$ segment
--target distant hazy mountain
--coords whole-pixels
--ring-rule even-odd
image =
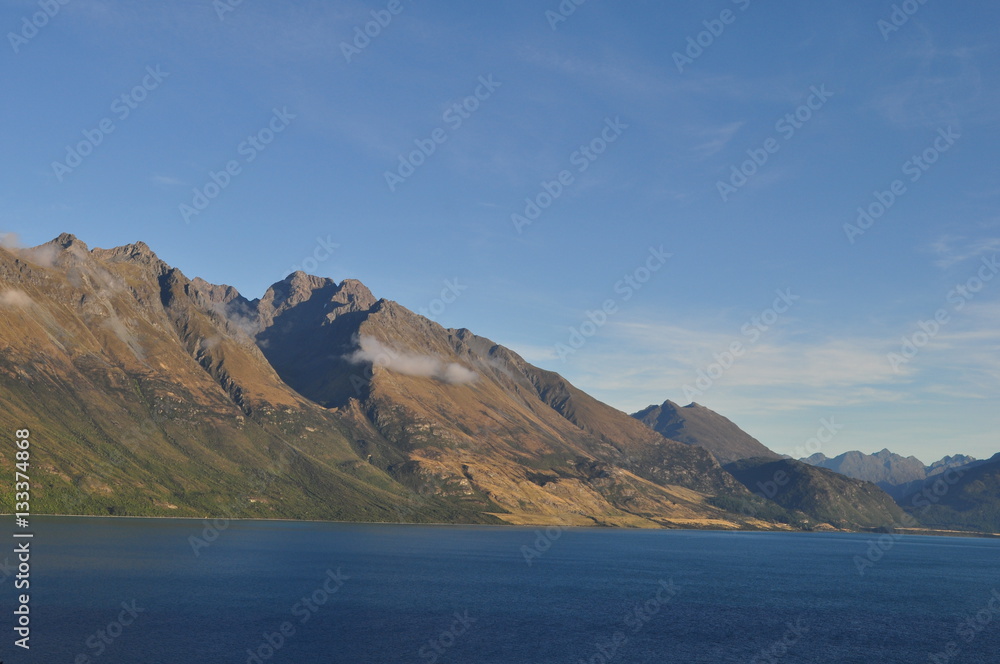
[[[898,499],[902,497],[909,485],[922,482],[926,478],[942,472],[947,469],[962,466],[975,461],[972,457],[961,455],[948,456],[927,466],[914,456],[905,457],[884,449],[874,454],[867,454],[857,451],[849,451],[831,459],[820,453],[800,460],[812,465],[830,469],[852,478],[873,482]]]
[[[925,464],[913,456],[903,457],[884,448],[882,451],[870,455],[855,451],[847,452],[831,459],[819,453],[801,460],[812,465],[830,469],[853,478],[876,483],[886,483],[890,485],[897,485],[926,477]]]
[[[813,525],[824,522],[839,528],[866,527],[870,528],[889,527],[903,523],[904,513],[892,498],[872,483],[847,477],[836,472],[791,459],[756,458],[740,460],[724,467],[749,489],[768,498],[784,508],[806,514],[813,519]]]
[[[977,460],[973,457],[961,454],[957,454],[950,456],[946,456],[939,460],[927,466],[927,476],[930,477],[944,471],[949,468],[956,468],[975,463]]]
[[[929,472],[925,478],[894,486],[888,486],[884,489],[905,508],[904,499],[911,494],[921,491],[924,487],[933,485],[936,480],[947,471],[952,469],[964,471],[989,462],[991,460],[978,460],[965,455],[946,456],[940,461],[927,467],[934,472]],[[962,459],[969,460],[965,463],[961,463]],[[949,480],[955,475],[948,475]]]
[[[668,400],[659,406],[653,405],[633,414],[632,416],[669,439],[706,448],[723,465],[740,459],[758,457],[779,458],[779,456],[740,428],[729,419],[711,410],[696,403],[682,407]]]

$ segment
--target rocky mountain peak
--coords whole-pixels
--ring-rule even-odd
[[[96,248],[90,252],[96,259],[112,262],[123,262],[147,265],[160,265],[167,267],[157,256],[147,244],[141,241],[108,249]]]
[[[370,309],[378,301],[371,292],[361,281],[354,279],[345,279],[341,283],[337,292],[334,298],[335,302],[351,306],[356,309],[361,310]]]
[[[300,271],[296,271],[290,274],[282,280],[272,285],[261,299],[259,306],[261,310],[272,310],[276,313],[285,310],[293,308],[302,303],[311,299],[317,291],[326,290],[332,292],[335,288],[335,283],[331,280],[312,276]]]
[[[270,327],[277,318],[285,319],[285,315],[317,321],[328,321],[343,313],[371,310],[379,302],[359,280],[345,279],[340,285],[331,279],[310,275],[300,271],[296,271],[270,287],[262,298],[254,303],[257,316],[264,328]]]
[[[730,420],[709,409],[694,402],[684,407],[668,400],[659,406],[651,406],[631,415],[667,438],[691,445],[695,445],[705,448],[722,463],[729,463],[737,460],[756,457],[778,458],[776,454],[754,438],[742,430]]]
[[[317,297],[327,303],[349,305],[358,310],[371,308],[377,300],[363,283],[354,279],[346,279],[339,285],[331,279],[310,275],[297,270],[280,282],[274,284],[262,300],[269,301],[275,309],[288,309]]]
[[[199,277],[195,277],[191,281],[192,286],[207,302],[215,304],[228,304],[234,300],[243,299],[237,288],[224,284],[220,285],[212,284]]]
[[[62,233],[47,244],[57,246],[64,249],[76,248],[85,251],[89,251],[89,249],[85,243],[78,239],[75,235],[67,233]]]

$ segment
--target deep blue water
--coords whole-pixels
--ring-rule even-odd
[[[393,664],[398,662],[575,664],[579,662],[925,662],[954,643],[948,663],[1000,663],[1000,598],[1000,550],[1000,540],[922,537],[901,537],[861,576],[854,557],[865,558],[872,535],[687,532],[567,529],[527,564],[523,547],[535,547],[537,535],[533,528],[366,525],[274,522],[234,522],[196,556],[188,538],[201,535],[203,522],[180,520],[36,518],[31,577],[32,632],[30,657],[12,645],[13,578],[0,582],[5,607],[0,655],[4,662],[191,663],[246,663],[249,649],[262,655],[261,662],[306,664],[336,662]],[[981,622],[962,628],[963,620],[978,613]]]

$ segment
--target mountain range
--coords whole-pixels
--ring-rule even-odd
[[[140,242],[111,249],[92,249],[70,234],[36,248],[0,249],[0,419],[5,430],[31,429],[32,509],[40,513],[324,519],[362,521],[538,524],[763,529],[884,527],[899,523],[902,512],[879,488],[869,482],[779,457],[727,419],[697,404],[681,408],[669,401],[630,416],[593,398],[559,375],[531,365],[513,351],[464,329],[447,329],[389,300],[377,298],[357,280],[338,282],[297,272],[270,287],[260,298],[247,299],[234,288],[187,277]],[[13,505],[11,485],[3,486],[0,498]],[[0,467],[12,474],[14,459],[2,456]]]
[[[820,452],[800,460],[808,464],[834,470],[850,477],[875,483],[895,498],[902,498],[926,480],[951,468],[958,468],[976,462],[975,458],[960,454],[945,457],[929,465],[925,464],[914,456],[904,457],[884,449],[871,455],[856,451],[850,451],[829,459]]]
[[[896,501],[909,515],[923,526],[934,529],[973,530],[989,532],[1000,532],[1000,453],[987,460],[979,460],[967,455],[959,454],[946,456],[928,465],[913,456],[905,457],[884,449],[873,454],[851,451],[830,459],[819,453],[800,460],[815,467],[830,469],[849,477],[875,483]]]

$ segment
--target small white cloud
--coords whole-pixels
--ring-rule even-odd
[[[0,248],[11,250],[12,249],[20,249],[22,246],[18,234],[11,232],[0,232]]]
[[[11,289],[0,292],[0,307],[11,308],[27,308],[33,304],[33,300],[27,294],[20,290],[14,289]]]
[[[478,376],[475,372],[457,363],[446,363],[437,357],[406,352],[391,348],[370,335],[361,335],[358,341],[359,349],[347,356],[348,361],[355,363],[371,363],[396,373],[413,376],[432,378],[450,384],[467,384],[476,380]]]
[[[41,267],[53,267],[59,254],[59,250],[55,245],[48,244],[20,250],[21,256],[31,262]]]
[[[200,348],[203,350],[209,350],[213,349],[218,346],[221,342],[221,337],[217,336],[213,336],[208,338],[202,339],[200,343]]]
[[[263,331],[263,325],[254,312],[238,299],[227,303],[217,302],[206,302],[206,308],[231,326],[230,331],[240,332],[253,339]]]
[[[457,363],[448,363],[441,374],[441,378],[446,382],[452,384],[463,384],[470,383],[476,380],[477,374],[473,371]]]

